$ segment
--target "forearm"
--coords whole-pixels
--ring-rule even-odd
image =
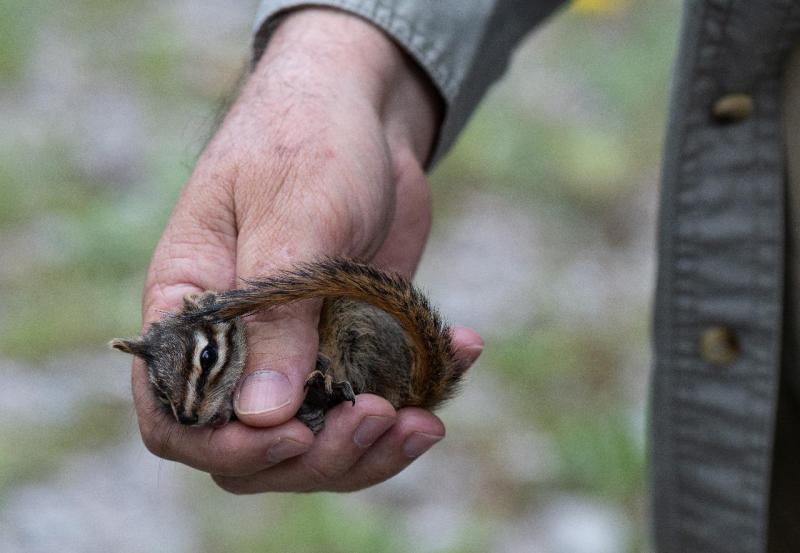
[[[327,252],[366,258],[375,254],[376,236],[387,233],[386,221],[394,218],[392,213],[376,212],[374,205],[396,210],[396,202],[423,203],[428,189],[422,178],[397,179],[398,172],[414,172],[426,162],[436,134],[440,98],[404,54],[382,31],[357,17],[336,10],[306,9],[293,12],[282,20],[269,45],[211,143],[201,157],[194,173],[204,175],[222,172],[237,179],[230,190],[240,208],[237,231],[246,234],[251,226],[265,227],[265,209],[271,209],[269,221],[274,221],[274,240],[292,240],[285,260],[273,254],[276,266],[299,252],[312,256]],[[332,200],[329,213],[319,216],[319,203],[326,198]],[[425,235],[428,222],[422,219],[409,232]],[[208,184],[210,178],[193,178],[187,188]],[[367,204],[374,207],[356,212],[340,204],[347,202],[356,207]],[[308,207],[296,201],[300,192],[314,204]],[[272,171],[266,175],[253,172],[266,166]],[[291,207],[292,213],[274,213],[282,209]],[[425,209],[416,218],[426,219]],[[332,174],[344,165],[340,175]]]
[[[342,11],[323,8],[307,8],[286,13],[277,25],[267,48],[256,64],[237,104],[247,106],[248,116],[253,117],[252,103],[260,103],[265,109],[263,123],[280,124],[280,114],[270,110],[270,106],[320,112],[330,108],[348,118],[377,118],[385,131],[391,146],[409,148],[422,164],[431,150],[441,115],[441,99],[429,80],[386,33],[360,18]],[[360,121],[354,120],[348,126],[356,127]]]

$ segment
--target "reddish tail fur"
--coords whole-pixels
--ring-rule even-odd
[[[454,355],[449,329],[424,295],[400,275],[384,272],[366,264],[342,258],[328,258],[321,261],[304,264],[274,276],[246,281],[248,287],[219,293],[217,304],[197,314],[221,319],[230,319],[288,303],[311,298],[333,298],[342,297],[370,304],[392,315],[403,329],[412,346],[413,362],[411,374],[413,404],[427,408],[434,408],[453,395],[466,367]]]

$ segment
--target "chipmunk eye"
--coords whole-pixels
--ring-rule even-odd
[[[218,358],[217,348],[211,345],[207,345],[203,350],[200,355],[200,362],[202,371],[207,371],[211,369],[216,363]]]

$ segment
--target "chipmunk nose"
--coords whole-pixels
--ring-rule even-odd
[[[188,425],[192,425],[198,422],[198,417],[196,414],[188,413],[183,413],[178,415],[178,419],[181,424]]]

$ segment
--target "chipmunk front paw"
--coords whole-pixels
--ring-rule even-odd
[[[317,363],[317,367],[308,377],[305,382],[306,394],[305,400],[296,416],[300,420],[316,434],[324,427],[324,416],[326,411],[344,401],[349,401],[355,405],[355,393],[351,384],[347,381],[334,382],[332,375],[328,372],[330,368],[330,359],[319,353]]]

